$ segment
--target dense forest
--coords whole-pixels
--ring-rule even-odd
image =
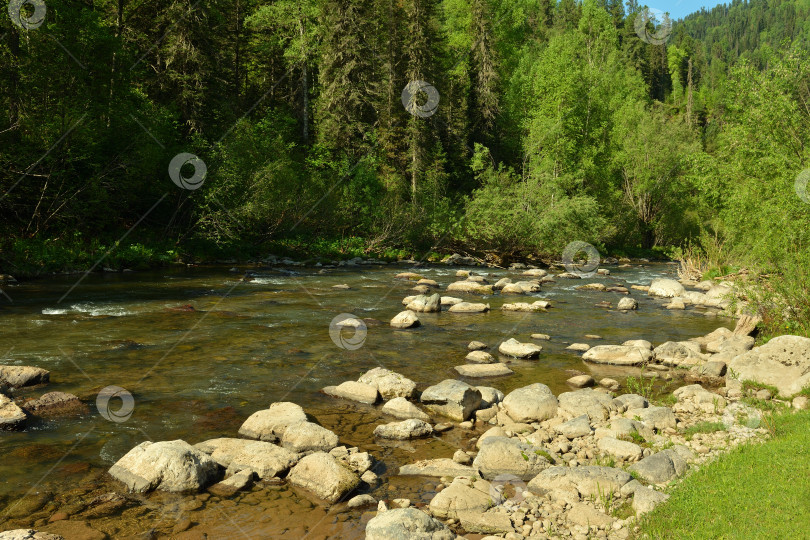
[[[363,253],[420,255],[456,250],[481,256],[516,257],[530,253],[557,257],[569,241],[584,240],[611,254],[685,252],[714,261],[756,266],[766,272],[809,267],[807,177],[799,174],[810,166],[810,0],[754,0],[716,7],[673,22],[630,0],[278,0],[94,0],[14,0],[0,23],[0,99],[6,112],[0,126],[0,268],[15,275],[88,266],[109,249],[105,267],[137,266],[144,260],[261,256],[290,249],[331,256]]]

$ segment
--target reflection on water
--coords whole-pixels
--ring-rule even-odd
[[[640,303],[638,312],[622,313],[593,306],[600,301],[618,302],[621,294],[573,290],[576,285],[594,281],[648,284],[651,278],[671,271],[673,266],[649,265],[645,268],[610,269],[613,275],[586,280],[560,280],[532,296],[549,299],[553,306],[547,313],[503,313],[497,308],[516,297],[485,297],[494,310],[484,314],[420,314],[422,327],[405,331],[392,330],[386,323],[399,311],[413,284],[392,278],[402,268],[393,266],[330,270],[302,269],[293,274],[264,270],[244,282],[240,275],[218,268],[91,276],[59,303],[77,275],[23,284],[7,290],[15,302],[3,304],[0,322],[0,363],[34,365],[52,371],[47,391],[73,392],[92,407],[84,417],[32,422],[23,433],[0,432],[0,508],[34,488],[32,493],[57,492],[64,502],[50,502],[28,513],[46,519],[70,503],[68,493],[83,500],[115,489],[102,472],[135,445],[145,440],[185,439],[192,444],[212,437],[235,436],[240,423],[254,411],[281,399],[299,403],[322,424],[340,435],[341,443],[369,450],[380,462],[382,485],[371,493],[379,498],[405,497],[427,503],[436,484],[425,484],[425,479],[394,477],[400,463],[429,456],[449,457],[473,435],[454,428],[439,439],[377,446],[371,433],[381,418],[377,408],[333,400],[318,393],[319,388],[355,378],[375,365],[389,368],[417,381],[421,388],[455,376],[452,367],[463,363],[467,343],[475,338],[493,347],[510,336],[527,342],[531,333],[551,334],[538,362],[511,362],[516,375],[480,382],[506,391],[534,382],[545,382],[557,393],[568,389],[564,383],[573,368],[601,376],[630,374],[626,369],[589,367],[564,346],[589,334],[600,334],[606,344],[644,337],[654,343],[703,335],[728,321],[663,309],[663,302],[631,290]],[[328,509],[287,487],[261,485],[228,501],[213,498],[156,494],[138,498],[145,502],[92,523],[116,538],[154,527],[160,537],[174,528],[205,531],[214,537],[241,531],[249,537],[297,536],[360,536],[369,515],[336,507]],[[368,332],[363,346],[355,350],[338,348],[329,336],[330,321],[341,312],[367,319]],[[134,397],[133,415],[124,422],[110,422],[97,413],[95,403],[99,390],[112,385],[126,389]],[[419,273],[445,286],[455,279],[455,268],[420,268]],[[493,281],[516,272],[493,271]],[[19,394],[37,396],[45,390],[33,389]],[[350,289],[332,288],[347,283]]]

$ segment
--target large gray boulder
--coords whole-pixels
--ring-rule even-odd
[[[481,394],[478,389],[458,380],[446,379],[435,385],[429,387],[421,394],[421,401],[429,410],[458,421],[467,420],[481,405]]]
[[[410,398],[414,396],[416,392],[416,383],[410,379],[400,374],[381,367],[376,367],[363,374],[358,380],[358,382],[370,385],[376,388],[384,400],[392,399],[397,397]]]
[[[799,392],[804,388],[810,385],[810,338],[788,335],[783,335],[772,339],[767,343],[735,357],[728,364],[729,369],[733,371],[739,380],[750,380],[763,384],[771,385],[777,388],[781,397],[789,397]]]
[[[635,473],[644,481],[655,484],[666,483],[685,474],[688,469],[688,464],[676,450],[668,449],[649,456],[636,463],[629,468],[630,471]]]
[[[564,393],[558,396],[560,415],[566,418],[574,418],[586,414],[593,422],[608,419],[613,412],[618,410],[617,406],[613,399],[607,393],[591,389],[583,389]]]
[[[617,439],[609,436],[599,438],[597,445],[598,449],[602,452],[620,459],[631,461],[641,459],[642,455],[642,450],[640,446],[634,443]]]
[[[299,405],[289,402],[272,403],[269,408],[255,412],[243,423],[238,432],[245,437],[266,441],[275,442],[279,440],[289,425],[307,420],[305,412]]]
[[[600,345],[591,348],[583,354],[582,358],[586,361],[601,364],[605,364],[627,366],[634,366],[644,364],[650,361],[652,354],[650,350],[640,347],[624,345]]]
[[[333,503],[352,491],[359,485],[360,479],[357,474],[328,453],[316,452],[301,459],[291,470],[287,478],[292,485],[313,491],[320,498]]]
[[[23,427],[26,420],[26,415],[23,410],[19,407],[9,398],[4,395],[0,394],[0,431],[5,430],[15,430],[20,429]]]
[[[575,493],[584,498],[600,496],[611,492],[616,493],[633,478],[630,474],[620,469],[596,466],[582,466],[578,467],[556,466],[545,469],[528,483],[528,490],[537,495],[541,495],[558,490]]]
[[[417,327],[421,324],[415,312],[409,310],[405,310],[396,315],[390,322],[391,327],[399,329],[405,329]]]
[[[430,296],[422,295],[417,296],[407,304],[406,309],[416,312],[437,312],[441,311],[441,299],[439,294],[434,294]]]
[[[501,343],[498,349],[500,353],[505,355],[523,359],[528,359],[537,357],[542,350],[541,346],[531,343],[522,343],[511,337],[510,339]]]
[[[143,493],[155,489],[172,492],[185,492],[198,491],[217,479],[220,473],[219,466],[215,460],[205,453],[182,440],[157,442],[143,442],[131,450],[109,469],[109,475],[125,484],[130,491]]]
[[[4,383],[11,388],[18,388],[22,387],[48,383],[50,372],[41,368],[29,366],[0,365],[0,384]]]
[[[663,278],[659,278],[652,281],[648,293],[649,295],[654,296],[669,298],[681,296],[685,292],[685,288],[677,280]]]
[[[668,341],[657,347],[653,350],[653,355],[656,362],[669,366],[676,367],[690,367],[703,364],[709,359],[700,352],[700,347],[697,343],[688,341],[678,342]]]
[[[492,480],[500,475],[513,475],[523,480],[527,481],[534,477],[541,471],[551,465],[547,458],[549,454],[542,449],[507,437],[488,437],[481,445],[478,454],[473,462],[473,467],[480,473],[483,478]]]
[[[502,404],[510,418],[516,422],[528,423],[542,421],[554,417],[557,412],[558,402],[548,386],[541,383],[536,383],[514,390],[504,397]]]
[[[246,470],[254,472],[258,477],[265,479],[279,476],[287,471],[298,462],[298,455],[290,451],[269,442],[230,438],[217,438],[198,443],[193,447],[208,454],[222,467],[226,469],[226,475],[230,476]]]
[[[401,509],[393,509],[379,513],[369,521],[366,527],[366,540],[454,540],[457,536],[444,523],[413,507]]]

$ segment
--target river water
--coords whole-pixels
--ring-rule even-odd
[[[594,306],[599,301],[618,302],[622,294],[574,290],[576,286],[591,282],[648,285],[652,278],[673,274],[673,265],[655,264],[610,269],[612,275],[583,280],[560,279],[527,297],[493,295],[484,299],[494,309],[486,314],[420,314],[421,328],[394,331],[387,322],[402,309],[401,298],[411,294],[413,284],[393,277],[411,267],[393,265],[346,268],[249,269],[255,273],[249,282],[228,268],[180,268],[149,272],[91,275],[71,290],[79,276],[60,276],[5,288],[13,302],[3,299],[0,309],[0,364],[34,365],[51,371],[48,387],[17,392],[35,397],[47,391],[73,392],[89,405],[89,412],[79,417],[30,422],[24,432],[0,432],[0,510],[0,531],[29,522],[12,508],[24,494],[26,503],[39,494],[55,494],[79,500],[121,488],[102,473],[140,441],[183,439],[193,444],[209,438],[234,436],[247,416],[275,401],[294,401],[341,438],[341,443],[369,451],[377,460],[382,484],[370,492],[376,498],[410,497],[414,501],[429,502],[435,482],[395,476],[398,465],[425,457],[449,457],[473,435],[456,428],[440,437],[405,443],[376,443],[371,431],[384,419],[377,408],[333,399],[319,393],[320,388],[356,378],[371,367],[383,366],[417,381],[420,390],[446,378],[458,378],[452,368],[463,363],[470,340],[484,341],[493,353],[500,342],[511,337],[527,342],[531,333],[551,334],[538,361],[512,361],[513,376],[467,381],[471,384],[493,386],[505,392],[535,382],[544,382],[556,393],[566,391],[570,370],[617,378],[638,374],[638,369],[599,367],[583,363],[579,353],[564,350],[569,343],[607,344],[645,338],[655,344],[703,335],[731,322],[696,310],[674,311],[663,309],[664,301],[631,291],[640,304],[638,312],[624,313]],[[187,537],[305,538],[360,538],[369,514],[338,505],[330,508],[286,486],[259,486],[232,499],[156,494],[138,497],[142,505],[121,514],[89,520],[92,526],[112,537],[168,537],[179,522]],[[365,340],[355,351],[339,347],[330,336],[330,322],[342,312],[370,319]],[[131,417],[107,420],[95,409],[98,392],[109,386],[121,387],[133,396]],[[553,303],[546,313],[507,313],[499,309],[504,302],[530,301],[545,298]],[[438,281],[442,289],[455,280],[456,267],[417,268],[419,275]],[[43,507],[34,503],[30,525],[44,525],[48,515],[70,504],[53,500]],[[501,277],[518,277],[518,272],[474,268],[492,283]],[[586,340],[585,334],[599,334],[603,340]],[[482,298],[451,293],[476,302]],[[345,283],[350,289],[332,288]],[[113,399],[111,410],[121,406]]]

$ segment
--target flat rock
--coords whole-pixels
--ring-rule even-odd
[[[531,339],[545,340],[549,340],[551,339],[549,335],[547,334],[538,333],[534,333],[530,335]]]
[[[566,350],[578,351],[579,352],[584,352],[590,349],[592,347],[591,346],[585,343],[574,343],[566,347]]]
[[[648,294],[651,296],[655,296],[669,298],[680,296],[685,292],[685,288],[676,280],[664,278],[659,278],[653,280],[649,287]]]
[[[631,461],[641,459],[643,453],[640,446],[632,442],[624,441],[611,437],[604,437],[598,440],[597,446],[600,451],[620,459]]]
[[[494,505],[490,491],[491,483],[481,480],[474,481],[465,477],[456,477],[449,486],[434,496],[429,505],[430,513],[438,518],[447,519],[457,518],[459,512],[484,512]]]
[[[414,404],[410,402],[403,397],[396,397],[389,401],[381,408],[382,412],[398,418],[406,419],[413,418],[427,422],[431,419],[427,414],[420,409]]]
[[[607,515],[593,507],[583,503],[574,503],[567,515],[567,520],[576,525],[587,527],[592,527],[609,528],[616,519]]]
[[[412,418],[397,422],[377,426],[374,430],[374,436],[387,439],[404,440],[426,437],[434,432],[431,425],[421,420]]]
[[[15,430],[23,428],[26,420],[26,413],[19,407],[9,398],[2,394],[0,394],[0,430]]]
[[[632,465],[629,470],[635,473],[643,480],[647,482],[657,484],[666,483],[686,473],[688,466],[685,460],[675,451],[671,449],[653,454]]]
[[[365,540],[454,540],[457,536],[444,523],[415,508],[410,507],[402,509],[393,509],[379,513],[367,523]]]
[[[356,488],[360,482],[360,478],[351,470],[329,454],[324,452],[316,452],[301,459],[291,470],[287,478],[290,484],[312,491],[320,498],[332,503],[336,502]]]
[[[395,274],[395,278],[400,279],[415,280],[419,280],[424,278],[420,275],[416,273],[412,272],[403,272],[396,275]]]
[[[516,422],[539,422],[554,417],[558,407],[558,401],[548,387],[541,383],[536,383],[512,391],[504,397],[502,404],[509,417]]]
[[[50,372],[41,368],[30,366],[0,365],[0,383],[4,383],[11,388],[17,388],[48,383]]]
[[[701,353],[699,345],[693,342],[678,342],[668,341],[657,347],[653,351],[653,356],[655,361],[664,365],[674,367],[690,367],[702,364],[707,361],[707,357]]]
[[[61,392],[49,392],[34,400],[29,401],[23,404],[24,410],[29,414],[42,417],[54,417],[89,413],[89,408],[76,396],[72,394]]]
[[[482,513],[478,512],[457,512],[457,517],[463,529],[468,532],[488,534],[493,534],[514,533],[514,528],[511,520],[508,514],[496,511],[494,508]],[[495,537],[486,537],[490,539]]]
[[[537,495],[544,495],[555,490],[567,491],[577,493],[583,498],[598,497],[602,494],[611,493],[616,493],[633,478],[630,474],[622,470],[614,468],[594,466],[582,466],[576,467],[556,466],[545,469],[529,482],[528,487],[529,491]]]
[[[531,343],[519,343],[514,337],[499,344],[499,352],[504,355],[523,359],[536,358],[542,350],[541,346]]]
[[[281,446],[297,453],[316,451],[327,452],[338,445],[338,436],[329,430],[312,422],[306,421],[289,425],[280,439]]]
[[[536,312],[545,311],[550,305],[549,301],[539,300],[532,303],[523,302],[511,303],[506,303],[501,306],[502,311],[523,312]]]
[[[638,347],[622,345],[598,345],[590,349],[583,354],[582,358],[587,361],[600,364],[605,364],[629,366],[634,366],[644,364],[649,362],[652,356],[651,351]]]
[[[470,466],[458,463],[451,459],[446,458],[423,460],[401,466],[399,470],[399,475],[409,475],[440,477],[473,476],[476,471]]]
[[[782,335],[774,338],[764,345],[756,347],[745,353],[737,356],[730,361],[728,365],[729,369],[733,370],[739,380],[750,380],[763,384],[775,386],[778,390],[781,397],[790,397],[799,392],[810,384],[810,338],[787,335]]]
[[[468,354],[465,358],[468,362],[482,364],[487,364],[496,363],[497,361],[494,356],[484,351],[480,350],[474,350]]]
[[[604,392],[591,389],[583,389],[565,393],[558,395],[559,409],[560,415],[566,418],[574,418],[585,414],[593,421],[605,420],[610,417],[611,413],[616,412],[618,409],[612,398]]]
[[[491,480],[501,475],[513,475],[525,481],[533,478],[551,464],[544,455],[548,455],[544,450],[511,438],[492,436],[482,442],[478,454],[473,462],[473,466],[483,478]]]
[[[246,470],[241,472],[237,473],[222,481],[209,487],[208,491],[213,494],[220,497],[230,497],[238,492],[251,486],[253,482],[254,473],[250,470]]]
[[[376,367],[363,374],[357,381],[375,387],[381,395],[383,399],[388,400],[396,397],[411,398],[415,396],[416,392],[416,383],[412,380],[400,374],[381,367]]]
[[[442,296],[441,299],[441,303],[443,306],[448,305],[446,306],[451,306],[462,302],[464,300],[463,299],[455,297],[447,296]]]
[[[245,437],[273,442],[278,441],[289,425],[307,420],[305,412],[299,405],[289,402],[272,403],[269,408],[255,412],[243,423],[239,430],[239,434]]]
[[[509,375],[515,373],[503,363],[491,363],[489,364],[469,364],[457,366],[454,369],[462,376],[472,378],[476,378],[493,377]]]
[[[346,381],[337,386],[328,386],[321,389],[324,393],[330,396],[341,398],[368,404],[372,404],[376,403],[379,397],[377,388],[368,384],[352,381]]]
[[[464,302],[460,302],[450,307],[448,311],[452,313],[480,313],[484,312],[489,311],[490,307],[489,304],[477,303]]]
[[[469,280],[455,282],[448,285],[447,290],[449,292],[456,292],[471,293],[485,295],[489,295],[493,293],[493,289],[492,285],[487,285],[473,281]]]
[[[205,441],[194,445],[195,448],[209,455],[219,465],[228,470],[225,474],[236,474],[243,471],[249,471],[255,473],[259,478],[266,479],[279,476],[289,470],[298,460],[298,455],[289,450],[268,442],[231,438],[218,438]]]
[[[464,382],[452,379],[446,379],[435,385],[429,387],[421,394],[421,401],[430,410],[460,422],[466,420],[471,417],[475,410],[479,408],[481,403],[481,396],[480,391]]]
[[[143,442],[131,450],[109,469],[109,474],[114,478],[124,483],[130,491],[143,493],[154,489],[173,492],[185,492],[198,491],[216,479],[219,474],[218,464],[211,457],[182,440],[157,442]]]
[[[521,274],[524,276],[538,278],[544,277],[548,275],[547,271],[543,269],[528,269]]]
[[[590,375],[584,374],[569,378],[566,383],[577,388],[583,388],[593,386],[595,383],[594,379]]]
[[[554,428],[558,433],[569,439],[573,439],[591,434],[593,431],[590,424],[590,420],[587,414],[583,414],[583,415],[558,425]]]
[[[639,516],[651,511],[659,504],[669,499],[669,495],[644,486],[640,486],[635,490],[633,496],[632,507],[635,512]]]
[[[399,329],[406,329],[420,326],[420,322],[415,312],[409,310],[405,310],[396,315],[390,322],[391,327]]]

